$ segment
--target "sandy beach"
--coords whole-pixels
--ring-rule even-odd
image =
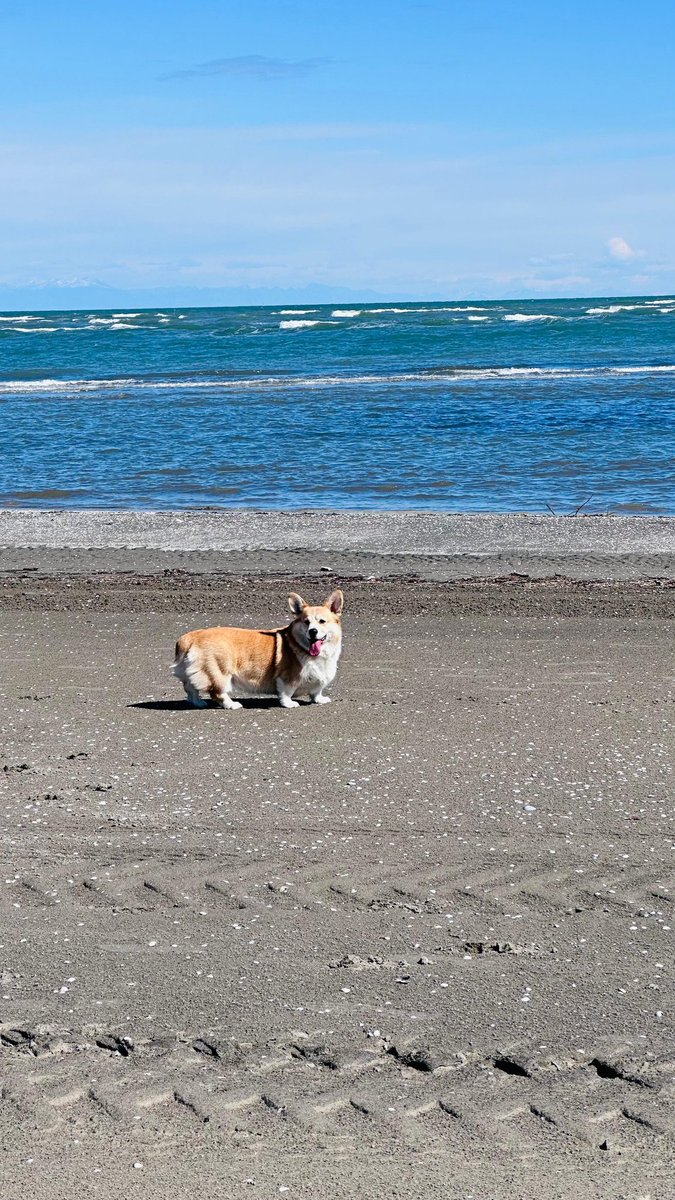
[[[672,757],[675,519],[513,517],[469,518],[424,514],[7,513],[0,514],[2,933],[0,1035],[0,1189],[3,1199],[80,1197],[406,1197],[517,1200],[668,1200],[675,1166],[675,1071],[672,1000]],[[289,584],[313,600],[340,584],[346,595],[345,648],[330,707],[288,711],[262,701],[235,713],[189,710],[169,670],[175,636],[200,624],[268,625],[283,622]]]

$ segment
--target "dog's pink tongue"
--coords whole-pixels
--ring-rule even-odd
[[[309,646],[309,652],[312,657],[316,657],[319,656],[323,642],[322,641],[318,641]]]

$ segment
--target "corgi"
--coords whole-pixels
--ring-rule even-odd
[[[196,707],[204,707],[210,699],[226,709],[239,709],[243,706],[232,695],[233,690],[240,694],[277,695],[283,708],[299,707],[294,695],[307,695],[314,704],[325,704],[331,701],[323,692],[335,677],[342,644],[341,618],[344,604],[343,592],[338,589],[329,596],[324,605],[309,606],[297,592],[290,595],[288,601],[292,619],[286,627],[260,631],[240,628],[218,627],[197,630],[183,634],[176,643],[173,673],[182,683],[189,703]]]

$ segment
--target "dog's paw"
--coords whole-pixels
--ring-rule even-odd
[[[312,702],[316,704],[327,704],[331,703],[331,697],[323,695],[320,695],[312,698]]]
[[[287,698],[283,698],[280,702],[281,707],[289,709],[299,707],[299,703],[293,699]]]
[[[225,709],[231,710],[235,710],[242,709],[243,705],[239,702],[234,700],[220,700],[220,706]]]

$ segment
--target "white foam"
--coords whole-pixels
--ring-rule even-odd
[[[430,313],[449,312],[456,313],[483,312],[485,309],[475,306],[438,306],[408,307],[404,308],[391,306],[379,308],[371,308],[364,311],[365,315],[378,314],[407,314]]]
[[[490,318],[487,316],[477,316],[471,315],[466,319],[471,322],[479,322],[488,321]]]
[[[331,314],[332,317],[341,318],[348,318],[360,316],[362,310],[334,309]]]
[[[631,366],[611,368],[606,368],[609,375],[627,375],[657,373],[675,373],[675,366],[669,365],[663,365],[661,366]]]
[[[321,324],[320,320],[286,320],[280,322],[279,325],[280,329],[294,329],[307,328]]]
[[[41,316],[29,315],[16,315],[12,316],[4,315],[0,317],[0,322],[7,322],[18,323],[36,321],[43,321],[47,319]]]
[[[317,311],[314,307],[309,309],[291,309],[279,310],[277,315],[281,315],[298,316],[309,314]]]
[[[121,312],[123,313],[113,313],[111,318],[117,319],[126,318],[124,319],[132,318],[136,318],[141,316],[142,314],[138,312],[133,312],[127,313]],[[156,315],[162,315],[161,313]]]
[[[517,313],[504,315],[502,319],[507,322],[517,322],[522,323],[546,320],[552,320],[556,319],[555,314],[528,314]]]
[[[386,375],[276,376],[245,378],[168,379],[160,380],[126,377],[107,379],[59,380],[49,378],[38,380],[0,380],[0,394],[30,394],[49,393],[72,394],[123,390],[146,391],[286,389],[321,389],[339,387],[371,385],[442,384],[446,387],[487,380],[522,380],[535,379],[543,381],[571,380],[657,374],[675,374],[675,364],[660,365],[625,365],[610,367],[492,367],[459,369],[441,368],[425,372],[404,372]]]
[[[16,326],[7,331],[10,332],[19,332],[25,334],[36,334],[56,332],[63,332],[62,328],[51,326],[44,326],[36,327],[30,326],[26,327],[22,326]]]
[[[663,373],[675,373],[675,365],[656,366],[646,365],[639,366],[596,367],[580,368],[487,368],[482,372],[467,372],[477,378],[482,377],[528,377],[581,379],[638,374]]]
[[[103,327],[111,330],[130,329],[137,330],[143,327],[127,322],[112,318],[88,318],[88,327],[92,328]]]
[[[127,386],[136,385],[139,381],[131,379],[96,380],[59,380],[46,378],[39,380],[22,380],[0,381],[0,393],[90,392],[108,389],[116,389]]]
[[[625,311],[636,311],[646,306],[641,305],[624,305],[616,304],[603,307],[594,307],[586,310],[587,315],[595,315],[614,314]]]

